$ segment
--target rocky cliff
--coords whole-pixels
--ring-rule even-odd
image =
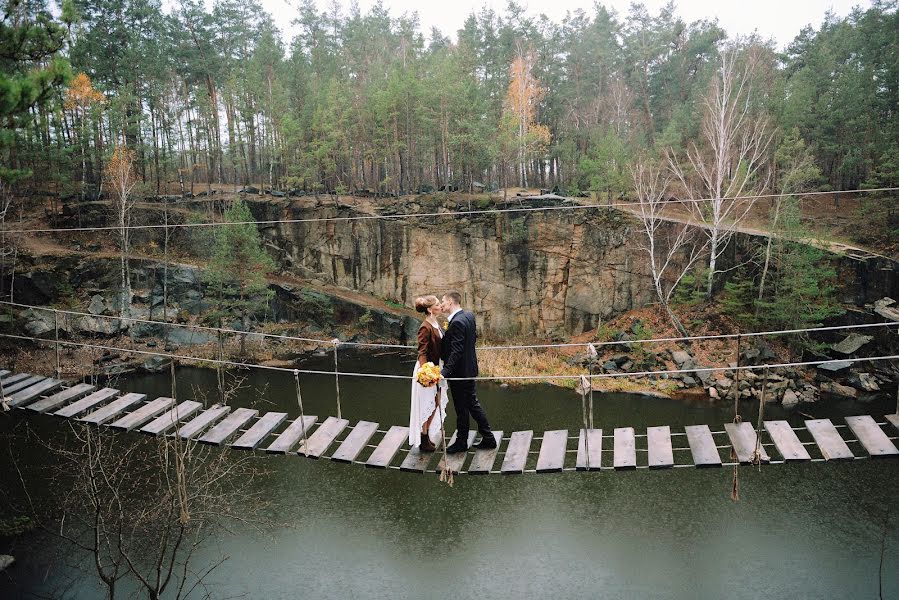
[[[265,226],[262,230],[269,248],[285,270],[310,280],[360,291],[410,306],[416,296],[454,288],[462,291],[468,306],[478,313],[482,330],[495,335],[574,335],[595,327],[604,319],[656,301],[644,253],[638,246],[642,233],[636,220],[629,214],[609,209],[558,210],[467,216],[452,215],[438,199],[424,197],[408,201],[401,209],[406,212],[447,212],[446,216],[408,218],[393,212],[388,219],[339,220],[361,215],[348,206],[310,208],[288,200],[249,200],[254,214],[259,220],[313,219],[307,222]],[[836,257],[843,302],[861,305],[895,293],[899,280],[896,262],[881,258],[864,259],[846,255]],[[742,260],[764,239],[742,234],[720,261],[723,269]]]
[[[642,255],[634,241],[636,233],[633,221],[622,213],[601,208],[460,217],[451,215],[410,219],[335,220],[273,225],[262,231],[284,269],[299,276],[368,293],[410,306],[417,295],[460,289],[468,306],[478,313],[482,330],[504,336],[531,333],[569,335],[596,327],[601,320],[655,300]],[[355,213],[349,207],[306,209],[285,201],[251,202],[255,217],[264,220],[348,217]],[[413,204],[406,209],[431,212],[435,206]]]

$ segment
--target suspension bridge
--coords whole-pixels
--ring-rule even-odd
[[[809,419],[797,427],[785,420],[763,421],[758,429],[745,420],[724,424],[722,430],[713,431],[706,423],[678,428],[663,425],[650,427],[638,432],[634,427],[586,428],[573,432],[567,430],[495,432],[497,447],[489,450],[474,449],[458,454],[425,453],[405,447],[409,428],[394,425],[385,430],[376,422],[359,421],[351,425],[346,418],[302,415],[290,421],[288,413],[215,405],[205,407],[195,400],[180,401],[166,397],[152,398],[140,393],[123,393],[116,389],[83,383],[67,383],[60,379],[2,370],[0,376],[1,401],[10,408],[67,419],[94,426],[154,436],[178,436],[185,440],[239,450],[281,454],[418,473],[450,471],[459,474],[507,474],[650,469],[703,468],[757,464],[845,461],[899,456],[896,442],[899,431],[899,414],[886,415],[881,422],[870,415],[848,416],[842,424],[826,419]],[[474,431],[467,441],[470,448],[476,440]]]
[[[96,315],[2,301],[8,307],[52,312],[55,324],[55,340],[0,332],[0,338],[55,344],[57,359],[55,378],[0,370],[0,403],[6,408],[76,421],[89,425],[153,436],[175,436],[200,443],[240,450],[282,454],[412,472],[445,472],[477,474],[505,474],[695,468],[810,462],[848,461],[899,456],[899,404],[895,414],[848,416],[841,423],[826,419],[805,419],[801,424],[763,419],[764,396],[756,424],[742,420],[738,410],[739,394],[735,393],[735,419],[714,430],[707,424],[672,426],[593,428],[592,406],[588,415],[586,393],[582,393],[584,427],[577,430],[495,432],[497,448],[487,450],[473,449],[476,433],[469,434],[469,452],[449,455],[439,452],[456,439],[444,439],[437,452],[423,453],[406,447],[408,427],[343,419],[340,404],[339,377],[409,378],[403,375],[341,372],[338,367],[338,349],[342,347],[409,349],[403,345],[345,342],[260,333],[255,336],[334,346],[334,371],[314,371],[166,353],[59,339],[59,317],[90,317],[204,330],[229,335],[245,335],[244,331],[116,316]],[[299,414],[291,419],[287,413],[177,400],[75,382],[66,382],[60,377],[59,347],[80,347],[206,363],[215,366],[265,369],[292,372],[296,378]],[[598,377],[648,377],[722,371],[738,374],[750,370],[898,360],[898,355],[753,365],[732,366],[581,375],[503,375],[474,378],[481,380],[547,380],[580,378],[585,387]],[[895,322],[774,331],[611,342],[479,347],[487,351],[573,347],[591,348],[625,344],[735,339],[740,357],[740,339],[763,336],[896,326]],[[596,208],[612,205],[567,205],[391,215],[364,215],[251,222],[256,225],[351,220],[432,217]],[[336,389],[336,416],[304,415],[299,384],[299,374],[333,375]],[[119,231],[121,226],[96,227],[6,229],[6,233],[26,234]],[[186,223],[176,227],[218,227],[228,222]],[[171,224],[127,226],[123,229],[171,228]],[[745,198],[774,198],[777,194]],[[826,195],[830,192],[815,192],[803,195]],[[897,188],[864,191],[893,191]]]

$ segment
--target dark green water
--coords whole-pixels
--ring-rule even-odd
[[[210,597],[289,598],[655,598],[659,599],[740,598],[878,598],[881,543],[885,511],[899,495],[899,462],[862,460],[839,464],[778,465],[740,469],[740,503],[730,502],[731,469],[576,473],[519,476],[457,477],[453,489],[439,483],[436,476],[374,470],[296,457],[259,455],[269,473],[256,482],[272,497],[272,520],[286,524],[269,535],[240,530],[197,558],[199,565],[225,554],[231,558],[213,577]],[[545,386],[506,389],[482,383],[478,392],[496,429],[579,429],[581,400],[572,392]],[[608,431],[617,426],[683,425],[709,423],[714,431],[731,418],[730,409],[646,397],[613,395],[597,396],[596,422]],[[341,399],[345,418],[376,420],[383,426],[407,423],[408,389],[406,382],[341,378]],[[280,373],[246,372],[245,388],[235,404],[297,414],[293,377]],[[9,579],[0,579],[0,595],[49,589],[60,566],[29,563],[27,553]],[[899,598],[899,510],[894,510],[887,531],[883,570],[883,598]],[[328,415],[335,413],[333,378],[315,376],[303,378],[305,414]],[[412,362],[371,354],[342,361],[347,370],[411,372]],[[817,405],[803,409],[817,417],[893,412],[887,400],[880,404]],[[188,368],[179,372],[179,399],[186,399],[199,389],[214,389],[215,373]],[[120,387],[159,396],[171,394],[167,375],[134,377]],[[94,598],[100,590],[84,579],[69,588],[69,598]],[[802,417],[786,414],[779,408],[767,410],[766,418],[788,418],[798,424]],[[61,423],[38,416],[32,425],[50,431]],[[308,368],[333,368],[327,357],[308,361]],[[755,415],[756,406],[746,405],[743,414]]]

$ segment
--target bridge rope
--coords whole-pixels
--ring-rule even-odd
[[[582,377],[591,379],[608,379],[624,377],[648,377],[677,374],[690,374],[704,372],[742,371],[808,366],[815,366],[842,363],[850,364],[894,360],[899,359],[899,355],[883,355],[881,356],[774,363],[770,364],[708,367],[696,367],[688,369],[673,369],[633,372],[579,374],[575,375],[567,374],[508,375],[445,378],[449,381],[498,381],[521,380],[576,380]],[[174,359],[242,368],[252,368],[289,373],[298,372],[313,375],[330,375],[369,378],[398,379],[410,381],[412,376],[381,373],[370,373],[346,371],[328,371],[290,368],[277,366],[192,356],[82,342],[49,340],[33,336],[27,336],[16,334],[0,333],[0,337],[76,347],[80,347],[150,356],[157,356]]]
[[[187,223],[175,225],[169,224],[153,224],[118,226],[86,226],[66,228],[18,228],[4,229],[7,234],[63,233],[158,229],[173,227],[182,227],[186,228],[249,225],[280,225],[305,223],[344,222],[371,220],[399,220],[412,218],[472,216],[493,214],[543,212],[563,210],[602,209],[638,206],[638,202],[617,202],[602,204],[572,204],[551,206],[529,207],[524,206],[495,209],[487,209],[401,214],[360,215],[339,217],[317,217],[285,219]],[[799,192],[790,194],[763,194],[727,197],[673,200],[671,204],[696,204],[717,201],[737,201],[781,198],[787,196],[807,197],[812,196],[830,196],[842,194],[865,193],[878,193],[899,191],[899,187],[882,187],[880,188],[826,191]],[[529,198],[521,197],[523,201]]]
[[[892,321],[883,322],[760,331],[725,334],[717,334],[625,340],[513,345],[492,345],[478,346],[476,350],[483,351],[572,348],[598,348],[622,345],[668,343],[735,339],[739,337],[770,337],[786,335],[866,329],[884,327],[899,326],[899,322]],[[327,340],[261,332],[251,332],[221,327],[208,326],[111,315],[96,315],[86,312],[0,300],[0,305],[67,315],[182,328],[235,335],[251,335],[265,338],[327,345],[338,344],[342,346],[365,348],[416,349],[417,346],[380,343]]]

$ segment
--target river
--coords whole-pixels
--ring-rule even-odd
[[[271,519],[284,524],[269,535],[241,528],[195,558],[198,564],[214,561],[222,552],[231,558],[211,576],[210,597],[287,598],[527,598],[532,597],[694,599],[743,598],[879,598],[899,598],[899,511],[894,510],[886,529],[882,583],[879,576],[885,513],[899,494],[899,462],[863,460],[837,464],[815,463],[740,469],[740,502],[730,500],[732,468],[476,477],[458,475],[452,488],[438,482],[437,476],[375,470],[294,456],[259,456],[267,473],[254,482],[271,497]],[[497,430],[579,429],[581,404],[574,392],[545,385],[503,388],[495,384],[480,384],[479,396]],[[672,425],[709,424],[715,430],[732,417],[732,408],[633,395],[605,394],[596,396],[596,423],[608,431],[619,426]],[[378,421],[382,426],[407,423],[408,391],[407,382],[343,377],[340,381],[343,417]],[[39,550],[25,540],[17,548],[18,565],[0,577],[0,598],[52,590],[65,567],[43,562]],[[244,387],[233,404],[297,414],[293,377],[283,372],[245,371]],[[332,376],[306,376],[302,379],[305,414],[334,415],[335,393]],[[411,373],[412,362],[393,355],[342,355],[342,369]],[[893,412],[890,400],[870,404],[822,403],[802,408],[818,418]],[[183,400],[215,387],[215,372],[183,367],[178,373],[178,398]],[[120,389],[170,396],[170,378],[165,374],[133,376],[119,383]],[[65,424],[49,417],[25,416],[19,410],[2,424],[14,428],[26,419],[40,433],[50,435]],[[65,598],[102,598],[102,589],[83,575],[67,588]],[[798,425],[803,418],[777,407],[766,408],[766,419],[785,418]],[[304,368],[333,369],[328,357],[307,357]],[[758,406],[746,402],[740,411],[753,416]],[[53,460],[36,450],[31,460]]]

